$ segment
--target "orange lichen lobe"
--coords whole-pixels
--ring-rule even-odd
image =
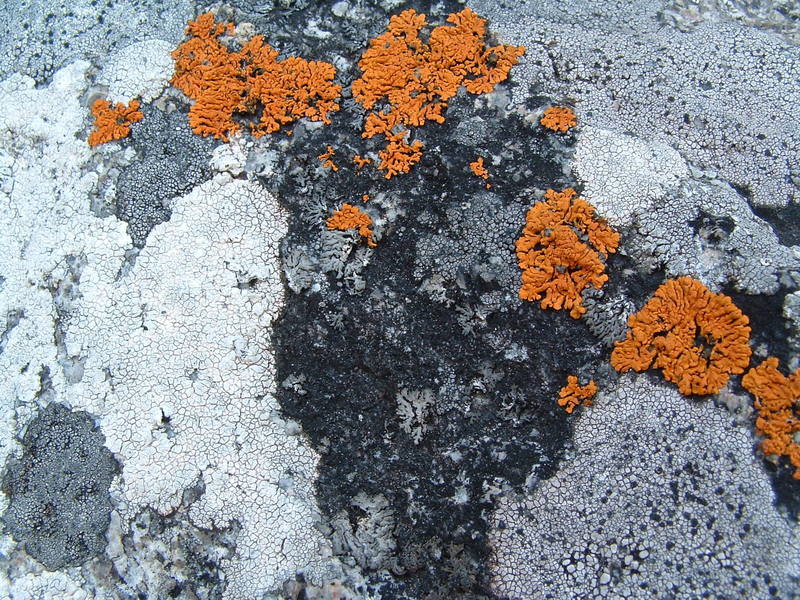
[[[795,469],[793,475],[794,479],[800,479],[800,445],[795,439],[796,434],[800,433],[800,368],[787,377],[778,370],[779,362],[776,357],[769,357],[756,367],[749,370],[742,378],[742,386],[755,397],[754,405],[758,414],[756,421],[756,429],[759,434],[765,437],[760,446],[765,454],[787,457],[790,463]]]
[[[557,106],[553,106],[546,109],[540,121],[541,125],[551,130],[563,133],[574,127],[577,123],[576,115],[572,109],[568,107]]]
[[[697,394],[701,395],[717,393],[727,384],[730,374],[742,373],[749,363],[751,352],[749,344],[750,330],[748,318],[734,304],[728,296],[712,293],[701,282],[689,277],[682,277],[662,284],[641,310],[628,319],[629,330],[626,339],[616,343],[610,360],[615,369],[622,372],[630,370],[643,371],[652,368],[661,369],[665,379],[678,385],[679,391],[685,395]]]
[[[581,405],[588,406],[592,406],[591,398],[597,393],[597,387],[594,381],[590,380],[588,384],[584,385],[579,385],[577,376],[571,375],[567,379],[567,384],[559,392],[558,405],[564,407],[567,413],[572,413],[577,406]]]
[[[384,104],[383,110],[376,110],[367,115],[362,136],[368,139],[379,134],[386,136],[388,144],[382,154],[379,169],[387,171],[387,179],[398,173],[406,173],[421,155],[422,145],[418,140],[409,145],[405,140],[411,127],[423,126],[428,120],[443,123],[447,103],[463,85],[471,94],[487,93],[493,90],[496,84],[506,79],[511,68],[525,51],[524,47],[501,45],[487,48],[484,41],[486,34],[485,21],[468,8],[450,15],[447,20],[451,25],[438,26],[432,30],[427,43],[420,38],[420,31],[427,25],[426,16],[410,9],[392,17],[386,31],[371,41],[358,63],[363,75],[352,84],[353,97],[366,109],[373,110],[379,102]]]
[[[136,100],[132,100],[129,104],[117,103],[112,107],[110,100],[98,99],[92,104],[91,112],[95,119],[94,124],[94,129],[88,137],[88,144],[93,147],[111,141],[127,137],[130,132],[130,124],[143,120],[143,113],[139,111],[140,103]]]
[[[363,194],[362,197],[362,201],[366,203],[367,202],[368,202],[370,198],[369,194]]]
[[[476,160],[470,163],[469,164],[471,171],[477,176],[487,181],[490,175],[484,165],[484,161],[483,157],[477,157]],[[488,189],[492,186],[487,182],[484,186]]]
[[[373,222],[370,216],[359,208],[355,206],[345,203],[342,208],[336,211],[326,222],[326,227],[330,230],[342,230],[357,229],[359,234],[367,240],[367,244],[371,247],[377,246],[373,239],[373,233],[371,229]]]
[[[332,157],[334,156],[335,152],[332,146],[328,145],[325,152],[321,154],[317,157],[322,163],[323,168],[331,168],[335,173],[339,169],[337,165],[333,162]]]
[[[231,51],[219,41],[221,36],[233,33],[235,27],[230,23],[216,23],[212,13],[205,13],[189,23],[185,31],[188,37],[172,54],[176,66],[171,84],[195,101],[189,112],[190,125],[195,133],[224,140],[242,128],[233,116],[260,114],[259,120],[250,120],[249,127],[255,137],[280,130],[282,126],[304,117],[317,121],[330,122],[329,113],[339,109],[337,102],[342,87],[332,82],[336,71],[332,64],[293,57],[278,61],[278,53],[264,42],[263,36],[255,35],[237,52]]]
[[[574,189],[568,188],[559,193],[551,189],[546,191],[544,202],[538,202],[528,211],[522,235],[516,242],[516,253],[522,273],[522,284],[519,294],[522,299],[532,301],[541,300],[541,308],[569,309],[572,318],[579,318],[586,310],[582,304],[581,293],[589,286],[599,289],[609,279],[605,272],[605,265],[601,257],[617,251],[620,237],[605,221],[596,215],[594,207],[579,197]]]
[[[353,161],[356,165],[359,171],[365,166],[372,163],[371,159],[367,157],[363,157],[357,153],[353,158]]]

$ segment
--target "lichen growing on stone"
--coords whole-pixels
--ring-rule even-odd
[[[485,185],[486,189],[490,189],[492,185],[488,183],[489,174],[487,170],[484,165],[484,161],[483,157],[477,157],[475,161],[470,162],[469,165],[470,169],[475,176],[482,178],[486,182]]]
[[[329,113],[339,110],[337,102],[342,87],[332,82],[336,71],[332,64],[293,57],[278,61],[278,53],[267,44],[261,35],[253,36],[238,52],[233,52],[220,42],[221,36],[234,33],[233,23],[216,23],[213,13],[205,13],[189,23],[185,32],[190,37],[173,52],[176,70],[171,83],[195,101],[189,112],[190,123],[195,133],[224,140],[241,129],[241,125],[234,119],[234,115],[260,115],[259,120],[248,123],[252,134],[257,137],[277,131],[283,126],[304,117],[317,121],[330,122]]]
[[[330,230],[338,230],[345,231],[351,229],[356,229],[361,236],[367,240],[367,244],[371,247],[377,246],[373,239],[373,234],[371,227],[373,222],[370,216],[359,208],[355,206],[345,203],[342,208],[336,211],[326,222],[326,227]]]
[[[540,120],[541,125],[553,131],[564,133],[573,127],[577,125],[577,120],[574,112],[570,107],[552,106],[545,110]]]
[[[590,287],[599,289],[608,279],[602,257],[615,252],[619,243],[619,234],[597,216],[593,207],[584,200],[578,197],[574,189],[568,188],[561,192],[547,190],[544,202],[537,203],[528,211],[522,235],[516,242],[516,253],[522,273],[522,284],[519,294],[522,299],[533,301],[541,300],[541,308],[569,309],[572,318],[579,318],[586,310],[582,303],[581,292]]]
[[[678,385],[679,391],[685,395],[718,393],[727,383],[730,375],[742,373],[749,363],[751,350],[748,344],[751,331],[748,318],[734,304],[728,296],[712,293],[699,281],[688,276],[664,282],[657,290],[653,298],[637,313],[628,319],[629,330],[626,339],[616,343],[611,358],[611,363],[616,370],[623,372],[631,370],[642,371],[652,368],[661,369],[665,379]]]
[[[588,384],[584,385],[579,385],[577,376],[569,375],[567,379],[567,384],[560,389],[559,394],[558,405],[564,407],[566,412],[571,414],[575,408],[581,405],[588,406],[592,406],[591,398],[597,393],[597,386],[593,380],[590,380]]]
[[[448,102],[463,85],[470,93],[479,94],[491,92],[496,84],[506,79],[511,68],[525,51],[524,47],[502,45],[485,47],[486,21],[467,8],[448,16],[447,20],[452,26],[442,25],[432,30],[427,43],[420,38],[420,31],[427,25],[426,16],[410,9],[392,17],[386,31],[371,41],[358,63],[363,75],[352,84],[353,98],[368,110],[373,110],[379,102],[384,102],[384,108],[370,113],[365,122],[362,137],[369,138],[381,133],[389,143],[381,153],[381,163],[378,168],[386,172],[386,177],[407,172],[421,157],[422,143],[418,141],[408,144],[409,128],[421,126],[428,121],[443,123]]]
[[[339,170],[338,166],[334,163],[332,159],[335,153],[334,148],[330,145],[328,145],[325,152],[320,154],[317,158],[322,162],[323,168],[331,168],[334,172]]]
[[[139,111],[140,103],[136,100],[132,100],[129,104],[117,103],[112,106],[111,102],[105,99],[98,99],[92,104],[91,112],[94,117],[94,129],[88,137],[88,144],[93,147],[107,142],[124,138],[129,135],[131,124],[142,120],[143,114]]]
[[[786,457],[795,469],[793,475],[794,479],[800,479],[800,444],[795,440],[795,436],[800,430],[800,368],[787,377],[778,370],[779,360],[770,356],[759,365],[749,370],[742,378],[742,385],[755,397],[754,405],[758,414],[756,421],[756,431],[766,438],[761,443],[760,448],[766,454]]]

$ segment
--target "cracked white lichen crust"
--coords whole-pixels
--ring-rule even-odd
[[[195,523],[203,527],[224,527],[235,519],[243,525],[235,557],[227,572],[229,598],[248,598],[277,586],[297,568],[324,564],[327,551],[322,537],[312,527],[315,516],[312,498],[317,458],[299,435],[291,435],[276,413],[279,406],[273,397],[275,369],[269,329],[284,302],[278,262],[278,245],[286,230],[285,216],[276,201],[258,184],[220,175],[173,203],[171,220],[156,227],[129,273],[109,286],[92,280],[88,267],[82,274],[83,301],[66,334],[69,351],[87,356],[84,378],[69,390],[72,402],[98,415],[109,448],[120,457],[124,467],[119,493],[133,506],[150,505],[165,513],[179,504],[182,490],[201,477],[206,491],[189,512]]]
[[[641,264],[654,268],[663,266],[669,277],[689,275],[702,280],[709,287],[716,290],[729,283],[748,294],[772,294],[778,290],[782,277],[800,272],[800,259],[795,251],[781,245],[770,225],[754,215],[746,199],[730,186],[706,173],[690,167],[677,151],[662,143],[643,141],[637,138],[586,125],[579,133],[574,165],[576,175],[586,185],[582,195],[614,226],[624,231],[621,248]]]
[[[250,599],[275,588],[303,568],[310,576],[327,574],[329,547],[314,525],[317,515],[312,494],[318,458],[295,427],[287,426],[277,415],[270,325],[284,302],[279,270],[278,245],[286,230],[285,216],[274,198],[259,185],[221,174],[173,202],[171,220],[157,226],[133,263],[125,255],[132,245],[124,224],[112,216],[101,218],[90,212],[91,200],[98,178],[85,137],[89,114],[79,101],[85,92],[88,63],[76,63],[58,72],[49,87],[36,89],[32,79],[15,75],[0,85],[0,171],[2,175],[0,223],[0,307],[8,325],[2,339],[0,396],[4,427],[0,436],[4,455],[38,402],[59,401],[95,415],[109,446],[123,466],[112,494],[127,519],[145,504],[166,512],[179,504],[183,489],[202,480],[206,492],[191,506],[190,516],[198,526],[225,528],[235,520],[241,525],[234,556],[226,565],[226,599]],[[53,591],[35,597],[64,598],[60,587],[44,583],[38,570],[14,575],[15,596],[26,597],[38,588]],[[0,582],[9,589],[8,571],[1,569]]]
[[[732,419],[725,409],[711,401],[693,401],[643,375],[623,376],[616,388],[598,396],[593,408],[582,413],[575,428],[574,450],[554,477],[540,483],[526,498],[503,497],[491,517],[492,581],[496,593],[516,599],[575,598],[589,599],[670,598],[677,600],[747,598],[793,598],[800,573],[800,532],[796,523],[782,515],[774,505],[771,485],[760,458],[754,453],[752,433]]]
[[[132,44],[114,53],[105,62],[97,83],[108,87],[107,98],[113,102],[127,102],[137,98],[143,102],[149,102],[158,97],[167,86],[174,70],[174,65],[171,55],[174,45],[163,40],[148,40]]]

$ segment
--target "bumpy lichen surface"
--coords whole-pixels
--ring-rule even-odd
[[[544,201],[536,203],[528,212],[522,235],[516,242],[517,257],[522,274],[520,297],[525,300],[535,301],[540,300],[541,308],[568,309],[572,318],[579,318],[585,311],[582,302],[581,293],[590,286],[599,290],[608,279],[602,257],[615,252],[619,243],[619,234],[607,225],[595,212],[594,208],[578,196],[573,188],[568,188],[563,191],[547,190]]]
[[[219,41],[220,36],[234,34],[234,25],[230,23],[216,23],[213,13],[204,13],[187,25],[186,34],[190,37],[173,52],[176,69],[171,83],[195,101],[189,112],[190,124],[196,133],[224,140],[242,128],[233,115],[260,112],[260,117],[249,125],[253,135],[259,136],[277,131],[283,126],[304,117],[317,121],[330,122],[329,113],[339,109],[337,102],[342,87],[332,82],[336,71],[332,64],[293,57],[278,61],[278,52],[271,48],[261,35],[255,35],[234,53]]]
[[[712,394],[720,391],[727,383],[730,375],[742,373],[748,365],[751,354],[749,321],[727,296],[710,292],[701,282],[688,277],[666,281],[656,292],[654,297],[638,312],[628,319],[629,330],[626,339],[615,344],[610,363],[619,371],[642,371],[652,368],[661,369],[666,380],[676,383],[681,394]]]

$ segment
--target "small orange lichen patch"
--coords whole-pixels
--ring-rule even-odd
[[[754,405],[758,413],[756,421],[756,431],[767,438],[761,442],[761,450],[766,454],[787,457],[795,470],[792,477],[800,480],[800,446],[794,437],[800,430],[800,368],[788,377],[784,376],[778,369],[779,362],[777,358],[769,357],[758,366],[749,370],[742,378],[742,384],[755,398]]]
[[[195,101],[189,112],[190,125],[195,133],[228,141],[228,136],[240,130],[240,124],[234,120],[234,115],[256,115],[260,110],[260,120],[248,123],[255,137],[272,132],[303,117],[316,121],[330,122],[328,114],[339,109],[337,102],[342,87],[332,82],[336,70],[331,64],[292,57],[278,61],[278,53],[264,42],[263,36],[255,35],[237,52],[232,52],[218,40],[221,36],[233,33],[234,27],[232,23],[217,24],[212,13],[206,13],[189,22],[186,31],[189,39],[181,44],[172,54],[175,64],[175,72],[171,83]]]
[[[470,93],[487,93],[493,90],[496,84],[506,79],[511,68],[525,51],[524,47],[501,45],[486,48],[484,40],[486,34],[485,21],[468,8],[448,16],[447,20],[453,26],[443,25],[433,29],[426,44],[418,35],[427,24],[425,15],[409,9],[391,18],[386,32],[373,39],[359,61],[362,76],[351,85],[354,98],[368,110],[373,110],[379,101],[385,102],[383,110],[370,112],[365,121],[363,137],[370,138],[381,133],[389,142],[381,155],[381,162],[378,168],[387,172],[386,177],[406,172],[421,158],[422,144],[418,141],[407,144],[408,128],[424,125],[427,121],[444,122],[444,111],[448,102],[463,84]]]
[[[572,109],[568,107],[553,106],[546,109],[540,121],[541,125],[551,130],[563,133],[574,127],[577,123],[576,115]]]
[[[367,157],[362,157],[358,154],[353,156],[353,161],[356,165],[358,170],[361,170],[364,166],[372,163],[371,159]]]
[[[474,161],[469,164],[470,168],[475,175],[485,180],[488,180],[489,174],[484,165],[484,161],[483,157],[479,157]],[[487,183],[485,185],[488,190],[492,186]]]
[[[362,197],[362,201],[366,203],[370,198],[369,194],[363,194]]]
[[[140,104],[136,99],[127,104],[117,102],[112,108],[111,101],[99,99],[92,104],[91,112],[95,119],[94,125],[95,129],[91,132],[88,138],[89,145],[93,147],[111,141],[129,136],[131,123],[142,121],[143,115],[139,110]]]
[[[582,386],[578,384],[578,380],[576,376],[570,375],[567,380],[567,385],[561,388],[559,395],[558,404],[563,407],[567,413],[572,413],[576,407],[582,404],[585,406],[592,406],[591,398],[597,393],[597,387],[593,379],[587,384]]]
[[[326,222],[326,227],[331,230],[340,230],[357,229],[359,234],[367,240],[367,244],[371,247],[377,246],[372,237],[373,233],[371,229],[372,223],[372,219],[358,207],[345,203],[342,208],[336,211]]]
[[[541,308],[569,309],[572,318],[579,318],[586,310],[582,304],[581,292],[589,286],[599,289],[608,280],[601,254],[605,256],[616,251],[619,243],[619,235],[603,220],[596,216],[594,207],[577,196],[574,189],[568,188],[559,193],[551,189],[547,190],[544,202],[537,203],[528,211],[522,236],[516,241],[516,253],[522,273],[522,284],[519,294],[522,299],[532,301],[541,299]]]
[[[338,170],[338,166],[331,160],[335,152],[332,146],[328,145],[326,148],[326,152],[319,155],[318,158],[323,164],[322,166],[325,168],[331,168],[334,172]]]
[[[728,381],[729,375],[743,372],[749,362],[751,350],[748,344],[750,333],[749,320],[733,303],[727,295],[712,293],[700,282],[690,277],[683,277],[663,283],[657,290],[653,298],[637,313],[628,319],[629,330],[626,339],[616,343],[610,360],[615,369],[622,372],[630,370],[642,371],[652,368],[661,369],[666,380],[677,384],[680,392],[685,395],[717,393]]]

